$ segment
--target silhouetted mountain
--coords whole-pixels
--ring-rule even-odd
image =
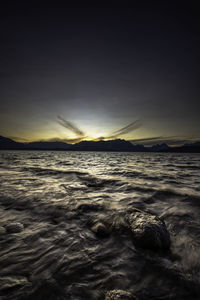
[[[131,142],[119,139],[115,140],[103,141],[83,141],[74,145],[73,144],[72,150],[81,151],[119,151],[123,152],[138,151],[134,149],[136,148],[135,147]]]
[[[200,143],[198,142],[196,143],[190,144],[177,147],[171,147],[171,148],[166,151],[168,152],[172,152],[187,153],[200,153],[200,145],[199,145]]]
[[[9,138],[8,138],[1,136],[0,137],[0,149],[8,150],[17,149],[21,149],[23,148],[23,144],[21,143],[16,142]]]
[[[0,149],[8,150],[15,149],[24,149],[42,150],[58,150],[63,149],[61,150],[66,150],[70,149],[72,145],[62,142],[36,142],[24,143],[16,142],[11,139],[0,136]]]
[[[154,145],[150,148],[151,152],[169,152],[186,153],[200,153],[200,142],[196,142],[194,143],[190,143],[182,145],[183,146],[178,146],[170,147],[165,143]]]
[[[146,147],[143,145],[134,145],[130,142],[125,140],[120,139],[104,141],[83,141],[73,145],[62,142],[40,142],[22,143],[16,142],[11,139],[4,137],[0,136],[0,150],[59,150],[82,151],[108,151],[131,152],[172,152],[195,153],[200,153],[200,142],[186,144],[182,146],[176,147],[170,147],[165,143],[154,145],[151,147]]]
[[[154,152],[158,152],[162,151],[160,152],[168,150],[170,147],[165,143],[161,143],[163,144],[158,144],[154,145],[151,147],[150,148],[151,151]]]
[[[187,143],[182,146],[186,147],[200,147],[200,142],[196,142],[192,143]]]
[[[149,152],[149,149],[144,146],[145,145],[140,144],[134,145],[133,143],[134,150],[132,151],[137,152]]]
[[[28,149],[32,149],[45,150],[63,150],[68,150],[73,146],[63,142],[51,142],[45,141],[47,142],[33,142],[24,144],[24,147]]]

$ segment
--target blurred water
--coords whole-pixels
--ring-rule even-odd
[[[199,154],[133,153],[26,151],[0,151],[0,299],[76,299],[104,299],[107,290],[119,288],[134,292],[141,299],[199,299],[200,265],[200,158]],[[151,251],[138,249],[129,235],[120,230],[124,213],[134,207],[155,214],[164,220],[170,233],[172,242],[170,253],[164,254]],[[109,223],[114,222],[118,229],[111,233],[109,237],[99,239],[91,230],[91,224],[100,219]],[[8,227],[14,223],[22,224],[19,232],[9,232]],[[90,209],[82,209],[82,204],[91,204]]]

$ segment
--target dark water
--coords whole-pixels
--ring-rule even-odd
[[[91,299],[104,300],[106,291],[113,289],[123,289],[133,292],[141,299],[200,299],[200,155],[194,154],[123,153],[27,151],[0,151],[0,299],[23,299]],[[154,214],[164,219],[171,236],[171,252],[164,253],[136,248],[130,234],[123,231],[124,216],[129,209],[135,207]],[[98,220],[102,220],[115,228],[107,238],[96,237],[90,226]],[[87,207],[81,204],[92,204]]]

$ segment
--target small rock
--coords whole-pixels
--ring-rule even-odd
[[[105,300],[138,300],[138,298],[131,293],[123,290],[112,290],[106,293],[106,295]]]
[[[131,230],[133,234],[134,240],[140,247],[151,249],[169,249],[170,245],[170,236],[165,224],[161,219],[156,216],[149,214],[148,213],[136,210],[136,211],[127,216],[127,220],[129,224]]]
[[[19,223],[11,223],[5,226],[8,233],[17,233],[21,232],[24,228],[23,224]]]
[[[109,229],[102,223],[97,223],[90,229],[99,237],[107,237],[110,233]]]

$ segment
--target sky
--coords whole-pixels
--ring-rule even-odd
[[[197,5],[198,1],[167,1],[108,1],[89,0],[82,1],[72,0],[63,4],[58,1],[47,4],[29,1],[25,4],[20,1],[4,1],[0,6],[0,135],[12,138],[18,141],[61,140],[72,143],[84,140],[92,140],[121,138],[146,145],[164,142],[176,144],[200,140],[200,88],[199,81],[200,59],[200,11]]]

